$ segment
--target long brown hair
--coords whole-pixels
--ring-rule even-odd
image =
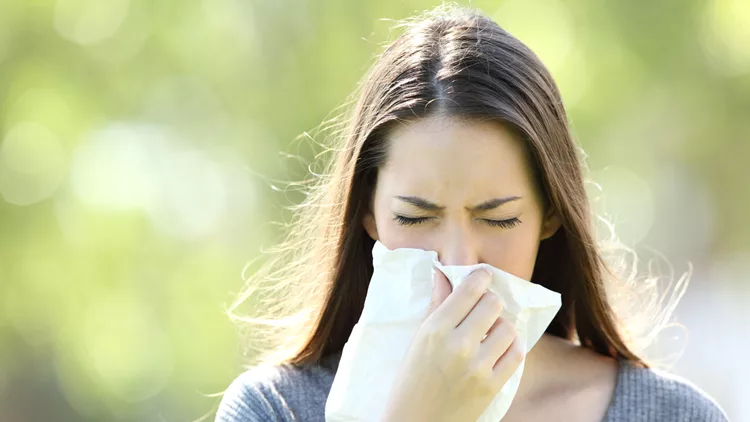
[[[259,330],[252,332],[253,346],[262,350],[274,345],[274,361],[295,364],[315,363],[342,349],[360,315],[373,269],[371,252],[374,243],[361,225],[373,192],[379,166],[386,160],[387,133],[393,126],[437,114],[469,119],[498,121],[510,129],[526,147],[545,206],[558,214],[563,224],[553,236],[541,242],[531,281],[562,294],[562,308],[546,332],[578,343],[602,355],[625,359],[648,366],[632,349],[627,335],[611,306],[605,290],[605,280],[613,277],[595,240],[592,215],[584,183],[582,158],[570,133],[566,113],[557,87],[545,66],[528,47],[478,11],[445,4],[401,25],[406,30],[379,56],[353,96],[355,103],[341,127],[340,121],[330,149],[335,155],[323,172],[306,185],[306,199],[295,210],[295,219],[284,242],[270,251],[270,260],[254,275],[230,312],[245,302],[262,311],[266,319],[236,317],[242,321],[279,327],[280,342],[262,343]]]

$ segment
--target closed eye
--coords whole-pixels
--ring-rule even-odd
[[[406,226],[416,225],[435,218],[436,217],[407,217],[399,215],[394,215],[394,219],[398,224]]]
[[[495,227],[499,227],[509,229],[514,227],[521,223],[520,219],[514,218],[503,220],[481,219],[480,220],[486,223],[490,226]]]
[[[427,221],[435,219],[435,217],[409,217],[398,215],[394,215],[394,220],[399,224],[405,226],[409,226],[423,223]],[[520,219],[514,218],[504,220],[478,219],[492,227],[499,227],[509,229],[514,227],[521,223]]]

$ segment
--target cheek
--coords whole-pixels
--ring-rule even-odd
[[[391,215],[383,213],[376,216],[376,222],[378,230],[379,241],[390,249],[403,248],[415,248],[429,250],[434,250],[439,241],[438,237],[439,233],[435,230],[424,229],[418,226],[403,226],[394,221]]]
[[[379,197],[380,191],[376,191],[376,196],[374,217],[377,228],[378,240],[390,249],[405,248],[415,248],[429,250],[435,249],[438,233],[434,230],[426,230],[418,226],[403,226],[394,220],[394,216],[384,196],[383,198]]]
[[[525,280],[530,280],[533,272],[539,245],[539,233],[531,227],[527,227],[523,225],[504,232],[500,235],[488,235],[483,238],[480,254],[482,261]]]

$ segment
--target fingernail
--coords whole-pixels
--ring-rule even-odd
[[[490,280],[491,280],[492,274],[488,269],[484,268],[480,268],[479,270],[481,279],[489,284]]]

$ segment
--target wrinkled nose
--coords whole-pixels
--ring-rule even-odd
[[[440,237],[440,246],[437,248],[439,261],[444,265],[473,265],[479,263],[480,258],[477,243],[473,237],[469,227],[457,225],[446,226],[443,233]]]

